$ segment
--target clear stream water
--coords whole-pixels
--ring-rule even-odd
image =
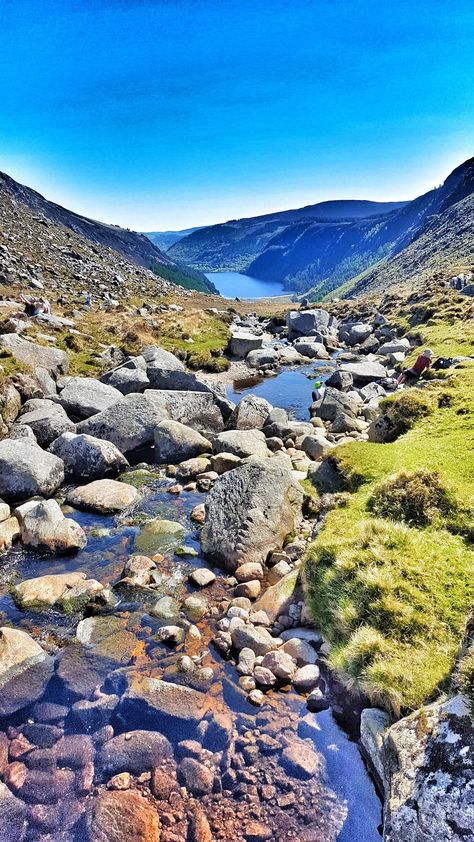
[[[229,594],[224,585],[225,573],[209,564],[200,554],[198,529],[190,520],[191,509],[206,497],[198,492],[185,492],[178,496],[168,494],[167,489],[173,482],[154,466],[149,466],[152,471],[140,481],[141,498],[131,511],[115,517],[72,512],[68,515],[82,525],[88,536],[87,546],[76,555],[55,557],[40,556],[17,547],[3,557],[0,569],[0,626],[6,623],[24,629],[45,645],[64,647],[73,640],[79,616],[68,616],[55,609],[44,611],[20,611],[10,596],[10,583],[42,575],[77,570],[112,586],[119,580],[125,562],[134,551],[151,555],[160,551],[165,559],[158,565],[163,578],[157,590],[128,589],[116,591],[122,599],[114,611],[142,645],[142,660],[151,674],[170,676],[173,681],[183,681],[183,675],[176,672],[176,660],[183,647],[171,651],[154,639],[158,627],[170,622],[158,620],[149,613],[152,605],[161,595],[169,595],[181,600],[194,591],[186,581],[193,567],[211,567],[217,575],[217,581],[204,592],[213,605]],[[220,705],[225,704],[238,716],[245,717],[244,729],[259,727],[262,734],[266,728],[259,718],[267,708],[272,733],[277,739],[282,728],[288,737],[288,720],[292,721],[292,733],[312,740],[326,770],[303,784],[290,777],[284,785],[287,791],[299,786],[305,795],[307,812],[324,827],[324,814],[330,819],[332,810],[338,817],[339,832],[318,835],[318,842],[380,842],[381,807],[372,782],[367,773],[356,744],[337,724],[329,710],[315,715],[308,712],[303,698],[293,691],[268,693],[268,704],[259,710],[251,706],[239,687],[235,666],[221,659],[210,643],[216,619],[206,617],[199,624],[203,643],[198,649],[205,652],[201,665],[214,669],[213,694]],[[317,369],[317,363],[303,368],[286,370],[274,378],[266,378],[241,391],[230,390],[231,396],[238,399],[249,391],[262,395],[276,405],[288,407],[299,418],[307,418],[312,383],[304,375]],[[154,517],[180,521],[185,535],[164,546],[156,536],[143,541],[143,522]],[[44,698],[70,705],[69,692],[54,678]],[[279,842],[287,838],[285,824],[290,814],[271,808],[274,815],[274,838]],[[30,712],[26,710],[0,722],[0,731],[7,731],[9,724],[19,725],[27,720]],[[198,555],[184,558],[174,553],[178,543],[193,547]],[[32,823],[25,842],[54,838],[41,835]],[[66,729],[75,733],[78,727],[67,718]],[[65,794],[64,809],[68,809],[68,797],[77,802],[77,796]],[[83,840],[82,830],[67,839]],[[262,756],[258,763],[265,764],[276,760]],[[113,721],[114,726],[120,728],[120,721]]]
[[[265,281],[236,272],[215,272],[213,273],[205,273],[207,278],[213,282],[221,295],[228,298],[256,299],[290,294],[280,282]]]

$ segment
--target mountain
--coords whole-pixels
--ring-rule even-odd
[[[166,251],[179,240],[200,229],[199,227],[190,228],[176,231],[144,232],[143,232],[146,237],[159,248]]]
[[[214,292],[215,288],[201,272],[181,264],[170,256],[165,254],[144,235],[113,225],[100,222],[80,215],[46,199],[36,191],[17,182],[5,173],[0,172],[0,201],[5,194],[10,196],[19,204],[27,207],[36,214],[40,214],[55,223],[66,227],[81,236],[97,244],[114,250],[133,263],[150,270],[160,277],[187,288],[208,292]]]
[[[383,215],[404,206],[405,202],[389,202],[383,203],[361,200],[337,200],[323,202],[301,208],[277,212],[261,216],[229,221],[221,224],[200,228],[172,245],[168,252],[173,258],[187,263],[205,272],[219,271],[246,271],[251,274],[250,267],[252,263],[266,248],[273,238],[278,236],[293,224],[297,225],[305,220],[328,222],[336,220],[355,220],[371,216]]]

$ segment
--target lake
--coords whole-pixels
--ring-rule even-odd
[[[218,290],[224,297],[231,298],[239,297],[245,299],[254,299],[284,295],[289,295],[288,291],[283,289],[283,284],[277,282],[265,281],[236,272],[215,272],[211,273],[205,273],[207,278],[213,282]]]

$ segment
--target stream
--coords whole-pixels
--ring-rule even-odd
[[[222,791],[215,791],[201,800],[209,818],[214,814],[222,832],[216,831],[215,839],[250,838],[240,835],[243,818],[255,816],[271,826],[274,839],[316,842],[375,842],[380,839],[381,805],[354,740],[337,724],[330,710],[309,714],[303,696],[286,688],[268,693],[263,708],[255,709],[240,688],[234,665],[222,659],[211,643],[222,601],[229,598],[225,572],[214,567],[200,555],[198,526],[190,520],[191,510],[207,496],[199,491],[170,494],[167,489],[174,483],[158,466],[140,463],[122,477],[140,489],[140,499],[131,510],[116,516],[80,513],[66,508],[66,512],[84,528],[88,538],[86,547],[74,556],[44,557],[16,547],[2,558],[0,589],[0,624],[24,629],[53,654],[67,648],[74,641],[77,624],[83,615],[67,614],[53,608],[45,611],[20,611],[9,594],[10,584],[37,576],[80,570],[104,584],[117,585],[126,561],[134,552],[151,557],[160,552],[159,579],[152,590],[117,586],[113,592],[120,598],[112,612],[136,641],[131,662],[146,673],[208,691],[217,710],[230,710],[241,739],[253,734],[261,751],[261,759],[248,771],[247,782],[239,796],[231,795],[223,778]],[[193,568],[213,569],[217,580],[202,592],[214,608],[196,623],[201,635],[200,643],[190,650],[186,642],[172,649],[154,640],[158,628],[170,622],[149,612],[160,597],[168,596],[180,601],[196,591],[187,580]],[[250,391],[292,411],[297,418],[306,418],[312,383],[306,375],[317,373],[317,363],[295,369],[284,369],[278,376],[254,379],[250,386],[238,381],[229,388],[229,397],[236,401]],[[66,667],[50,682],[43,701],[65,705],[63,727],[66,734],[89,734],[70,714],[72,704],[81,698],[87,679],[87,667],[72,660],[69,674]],[[279,738],[295,735],[312,740],[321,762],[317,772],[309,781],[300,781],[284,773],[275,760]],[[81,819],[68,832],[48,829],[48,823],[33,806],[36,795],[31,795],[30,821],[26,842],[87,839]],[[156,517],[180,523],[184,529],[179,538],[154,534],[146,529],[148,520]],[[66,788],[62,796],[62,814],[78,812],[92,793]],[[32,713],[27,708],[0,723],[0,729],[11,737]],[[196,655],[197,671],[189,676],[179,671],[177,661],[184,653]],[[127,730],[127,722],[112,719],[115,733]],[[108,676],[100,676],[108,692]],[[174,839],[166,830],[161,839]],[[180,734],[166,734],[171,739],[180,739]]]

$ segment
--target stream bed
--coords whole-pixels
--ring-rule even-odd
[[[203,691],[210,700],[212,715],[229,716],[237,733],[235,755],[225,771],[218,760],[211,791],[203,791],[200,799],[216,840],[270,839],[252,825],[264,824],[277,842],[377,842],[380,838],[381,805],[354,740],[337,724],[330,710],[309,714],[303,696],[288,688],[268,692],[264,706],[255,709],[240,688],[234,665],[220,657],[211,642],[223,603],[230,598],[225,573],[200,556],[198,527],[190,518],[191,510],[207,496],[198,491],[169,494],[173,481],[154,465],[142,464],[122,476],[140,489],[140,498],[133,508],[118,516],[87,514],[66,510],[87,532],[87,546],[74,556],[41,556],[16,547],[2,558],[0,586],[0,625],[11,625],[29,632],[45,649],[59,658],[59,666],[41,701],[49,704],[24,710],[0,722],[0,731],[10,739],[10,766],[6,774],[13,788],[28,804],[27,842],[91,842],[84,818],[86,806],[104,780],[100,775],[101,729],[74,714],[81,699],[99,698],[99,685],[107,693],[122,694],[121,671],[132,668],[142,676],[159,677]],[[120,621],[120,634],[112,635],[107,657],[98,663],[75,639],[77,625],[83,616],[55,610],[21,611],[10,596],[10,585],[33,577],[79,570],[111,587],[118,601],[98,617],[114,617]],[[170,597],[180,603],[196,590],[187,579],[194,567],[214,570],[216,581],[199,593],[207,598],[208,612],[195,622],[201,638],[171,648],[155,640],[158,629],[171,621],[157,616],[153,607],[161,597]],[[63,762],[74,774],[57,778],[64,768],[48,767],[47,749],[33,749],[21,745],[25,723],[49,721],[43,713],[51,702],[63,706],[54,724],[62,742],[74,736],[89,759]],[[306,417],[312,382],[305,376],[318,370],[314,364],[260,380],[238,392],[235,385],[228,393],[234,399],[251,391],[292,410],[297,418]],[[291,774],[279,764],[281,748],[299,738],[312,740],[319,760],[315,774],[306,781]],[[154,589],[118,586],[126,560],[134,553],[160,558]],[[179,802],[161,832],[162,842],[185,839],[183,809]],[[156,517],[182,524],[180,536],[155,535],[146,525]],[[120,708],[109,719],[115,735],[151,724],[124,717]],[[15,763],[26,767],[33,783],[28,787],[15,779]],[[194,657],[195,672],[181,671],[180,660],[184,654]],[[186,736],[171,725],[164,732],[174,745]],[[149,794],[146,763],[136,786]],[[203,754],[210,768],[213,763],[212,743]],[[96,765],[95,783],[89,768],[95,751]],[[36,751],[41,774],[30,762]],[[3,831],[2,840],[18,840]],[[249,820],[256,835],[247,834]]]

